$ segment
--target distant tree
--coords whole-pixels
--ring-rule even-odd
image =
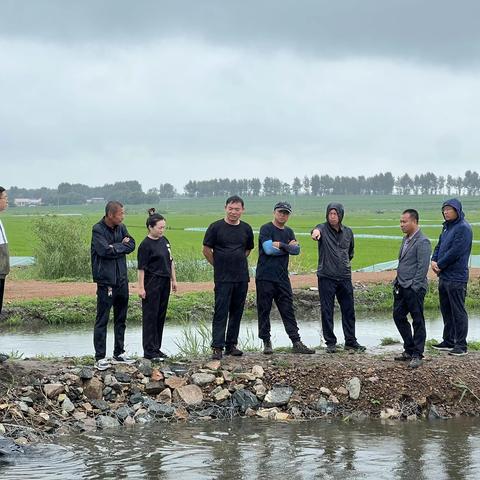
[[[163,183],[165,184],[160,184],[158,192],[159,197],[162,198],[173,198],[176,194],[176,190],[172,184],[168,183]]]
[[[320,193],[321,189],[321,185],[320,178],[318,174],[316,174],[311,177],[310,182],[311,195],[318,196]]]
[[[302,187],[302,185],[301,180],[297,177],[295,177],[293,181],[292,187],[292,191],[296,197],[299,193]]]
[[[308,195],[310,194],[310,180],[308,176],[304,176],[303,183],[303,189],[305,194]]]

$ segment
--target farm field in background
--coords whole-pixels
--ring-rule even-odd
[[[343,196],[313,197],[300,196],[287,198],[292,204],[294,211],[289,224],[295,231],[302,246],[302,255],[292,258],[291,271],[306,272],[315,270],[317,257],[316,244],[306,235],[316,224],[325,221],[325,207],[330,201],[342,202],[346,208],[345,224],[352,227],[356,235],[402,236],[398,225],[401,211],[407,208],[415,208],[419,211],[423,231],[432,239],[438,238],[442,221],[440,208],[445,196]],[[154,207],[166,216],[168,229],[166,236],[170,239],[175,256],[202,259],[201,248],[203,232],[183,230],[187,228],[205,228],[213,221],[223,217],[223,198],[193,199],[167,199]],[[12,256],[32,256],[36,238],[32,231],[32,223],[37,216],[46,214],[77,215],[89,224],[97,222],[103,216],[103,205],[20,208],[11,208],[1,215],[7,231]],[[357,237],[353,268],[355,269],[395,259],[398,253],[400,239],[363,238]],[[262,224],[271,220],[273,205],[282,198],[269,197],[245,198],[246,211],[243,218],[257,231]],[[146,234],[145,224],[147,205],[127,206],[125,223],[138,244]],[[476,197],[460,197],[469,221],[473,223],[480,223],[480,199]],[[257,246],[250,258],[250,265],[255,265],[257,257]],[[480,226],[474,225],[474,239],[480,239]],[[472,254],[480,254],[480,244],[474,244]]]

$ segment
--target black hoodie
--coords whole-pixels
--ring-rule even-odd
[[[321,237],[318,242],[318,254],[319,252],[317,275],[320,277],[326,277],[336,279],[346,279],[351,278],[351,261],[354,255],[354,238],[352,230],[342,224],[344,213],[344,208],[342,204],[338,203],[331,203],[327,206],[326,213],[326,222],[318,225],[314,227],[321,231]],[[328,215],[331,210],[336,210],[340,221],[338,233],[328,222]]]

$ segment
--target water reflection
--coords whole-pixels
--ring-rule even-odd
[[[339,421],[318,421],[279,423],[258,420],[240,419],[230,423],[212,422],[200,422],[196,424],[157,424],[153,426],[66,437],[61,438],[56,446],[37,447],[26,457],[9,464],[0,464],[0,478],[28,478],[33,480],[49,478],[122,479],[256,479],[286,478],[290,480],[319,479],[398,479],[402,480],[443,479],[477,479],[480,471],[480,419],[465,418],[446,421],[383,424],[377,421],[349,424]]]

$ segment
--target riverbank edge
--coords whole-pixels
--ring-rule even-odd
[[[93,324],[96,313],[96,297],[88,296],[12,301],[7,302],[0,317],[0,329],[12,326],[38,328],[49,325],[56,325]],[[203,320],[210,320],[213,312],[214,296],[213,291],[201,291],[185,293],[178,295],[171,295],[167,315],[167,321],[177,324]],[[376,313],[391,312],[393,300],[392,293],[392,286],[388,284],[364,284],[357,282],[354,285],[355,304],[357,313]],[[318,292],[309,288],[294,289],[294,305],[298,315],[319,317],[319,305]],[[469,281],[466,305],[468,310],[480,311],[480,283],[478,279]],[[434,280],[429,286],[425,299],[425,311],[439,311],[438,284]],[[133,322],[141,322],[141,301],[135,296],[131,295],[127,320]],[[244,315],[249,316],[256,316],[256,297],[254,292],[248,293]],[[272,312],[274,317],[277,313],[274,307]]]
[[[20,445],[53,439],[56,435],[110,428],[119,428],[160,421],[228,420],[240,416],[280,421],[304,420],[318,418],[341,418],[345,421],[372,418],[387,420],[443,419],[459,416],[480,416],[480,353],[473,352],[466,357],[457,358],[442,354],[427,354],[423,366],[415,370],[409,369],[406,363],[393,360],[393,350],[378,355],[341,353],[330,355],[321,350],[314,355],[275,354],[270,356],[252,352],[239,358],[227,357],[220,361],[200,358],[183,363],[154,364],[141,358],[133,365],[116,364],[102,373],[88,366],[78,365],[78,359],[68,358],[48,361],[32,360],[8,361],[0,365],[0,434],[10,438]]]

